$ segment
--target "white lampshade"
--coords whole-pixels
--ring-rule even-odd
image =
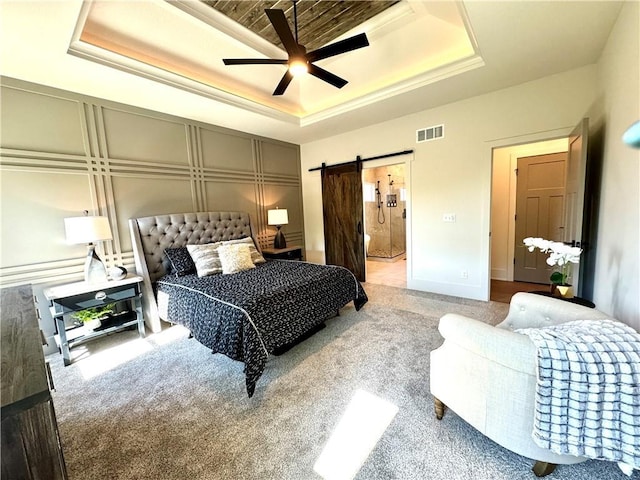
[[[108,219],[109,218],[101,216],[83,216],[79,217],[70,217],[64,219],[66,236],[67,241],[73,244],[92,243],[97,241],[112,240],[112,235]]]
[[[288,214],[286,209],[276,209],[272,210],[268,210],[268,225],[284,225],[288,224]]]

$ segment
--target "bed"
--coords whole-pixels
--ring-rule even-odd
[[[264,370],[269,356],[281,352],[323,326],[326,320],[336,315],[342,307],[353,301],[357,311],[367,302],[366,293],[352,273],[343,267],[284,260],[267,260],[250,269],[231,274],[218,274],[199,277],[196,272],[178,276],[164,251],[170,249],[221,242],[249,242],[257,247],[249,215],[244,212],[200,212],[162,215],[132,219],[129,223],[137,272],[143,277],[143,304],[147,326],[154,332],[161,330],[161,321],[185,326],[198,341],[216,353],[221,353],[244,364],[245,382],[248,395],[252,397],[257,382]]]

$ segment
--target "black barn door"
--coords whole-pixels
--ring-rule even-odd
[[[361,281],[365,281],[365,267],[362,184],[361,161],[322,168],[322,188],[324,231],[326,264],[343,266],[348,269]]]

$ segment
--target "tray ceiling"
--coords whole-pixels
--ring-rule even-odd
[[[284,9],[293,29],[293,2],[284,0],[267,2],[237,1],[148,0],[144,2],[85,2],[69,52],[76,55],[256,112],[304,126],[424,85],[482,65],[461,4],[456,2],[382,1],[328,1],[302,0],[297,3],[300,41],[309,50],[363,32],[367,34],[370,46],[319,61],[317,65],[347,80],[348,84],[340,90],[310,75],[295,78],[283,96],[275,97],[271,95],[286,69],[285,65],[223,65],[222,58],[263,58],[286,59],[287,55],[264,12],[265,7]]]

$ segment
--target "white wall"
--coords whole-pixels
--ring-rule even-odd
[[[582,68],[396,119],[301,146],[306,248],[308,259],[323,263],[324,249],[320,171],[308,172],[308,168],[352,160],[358,155],[365,157],[412,148],[416,151],[406,158],[408,195],[407,210],[407,284],[409,288],[464,297],[487,300],[489,295],[491,176],[491,153],[493,148],[566,136],[574,125],[578,123],[596,97],[597,73],[595,65]],[[445,139],[419,144],[415,143],[415,130],[441,123],[445,125]],[[455,213],[457,223],[442,223],[443,213]],[[463,270],[468,272],[468,278],[460,278]]]
[[[516,171],[518,158],[537,155],[542,155],[568,151],[568,138],[562,138],[542,142],[498,148],[493,151],[492,176],[491,221],[491,278],[496,280],[513,281],[514,274],[515,230],[516,189]]]
[[[622,134],[632,123],[640,119],[640,73],[639,68],[640,8],[638,2],[626,2],[598,63],[601,80],[603,102],[604,138],[604,157],[602,191],[600,206],[594,298],[597,307],[611,314],[640,331],[640,194],[640,150],[630,148],[621,141]]]

